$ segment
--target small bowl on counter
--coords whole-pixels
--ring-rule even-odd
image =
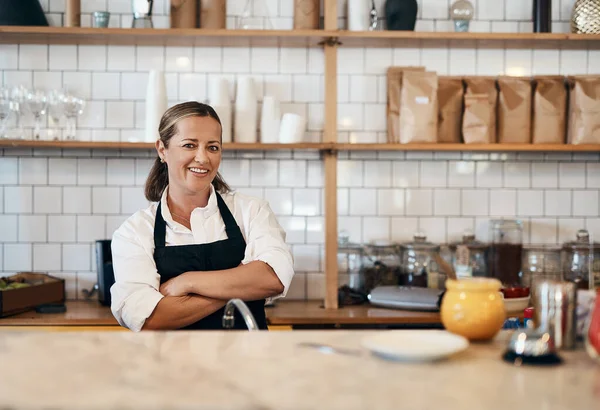
[[[503,298],[506,313],[512,315],[518,315],[523,314],[524,310],[529,306],[530,299],[529,295],[525,297],[509,298]]]

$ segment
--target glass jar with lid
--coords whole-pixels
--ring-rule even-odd
[[[462,240],[449,245],[452,255],[452,264],[456,272],[457,278],[474,277],[488,277],[488,254],[489,246],[483,242],[477,241],[472,231],[466,230],[463,234]]]
[[[562,251],[562,274],[564,280],[576,283],[579,289],[595,289],[600,288],[600,243],[590,241],[589,231],[581,229],[577,232],[575,241],[567,242],[563,244]]]
[[[401,273],[400,266],[400,256],[398,244],[386,241],[377,241],[365,245],[364,274],[364,291],[368,293],[377,286],[397,286],[399,282],[399,278]]]
[[[562,280],[561,257],[561,247],[557,245],[533,245],[523,246],[523,255],[522,270],[523,274],[522,279],[523,285],[532,289],[535,281],[543,279]]]
[[[524,287],[522,281],[523,228],[523,224],[521,220],[497,219],[490,221],[490,259],[489,268],[490,276],[499,279],[505,288],[520,288]]]
[[[338,270],[340,274],[348,274],[348,287],[357,291],[364,291],[365,285],[365,281],[363,269],[364,251],[364,247],[360,244],[349,242],[349,238],[340,235],[338,241]]]
[[[440,277],[439,271],[439,267],[436,261],[436,256],[440,251],[440,246],[427,241],[426,235],[421,232],[416,232],[413,237],[413,241],[401,244],[402,258],[402,274],[400,278],[400,286],[406,286],[439,288],[443,287],[445,281],[445,277]]]

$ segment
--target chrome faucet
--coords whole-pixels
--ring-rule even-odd
[[[234,308],[237,307],[245,321],[247,327],[249,331],[260,330],[257,323],[249,308],[241,299],[236,298],[228,301],[225,307],[222,323],[225,329],[230,329],[234,327]]]

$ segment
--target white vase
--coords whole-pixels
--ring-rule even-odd
[[[234,124],[234,142],[239,143],[257,143],[257,98],[253,79],[249,77],[240,77],[237,82],[236,99],[235,103]]]
[[[347,7],[347,22],[348,30],[353,31],[368,31],[370,24],[370,18],[371,0],[348,0]]]
[[[260,141],[263,143],[277,143],[279,140],[279,134],[281,118],[281,110],[279,101],[275,97],[269,96],[265,96],[263,99],[260,128]]]
[[[159,138],[159,134],[158,130],[161,118],[164,113],[167,109],[167,97],[166,84],[164,72],[155,70],[149,72],[146,96],[146,104],[145,109],[146,113],[145,124],[145,132],[144,141],[147,142],[153,143]]]
[[[232,142],[232,106],[229,95],[229,84],[226,78],[220,78],[210,84],[209,91],[209,103],[217,113],[220,119],[222,127],[222,143],[228,143]]]
[[[304,138],[305,131],[306,125],[306,121],[304,117],[297,114],[291,113],[285,113],[282,118],[280,127],[279,138],[279,143],[298,143],[303,142]]]

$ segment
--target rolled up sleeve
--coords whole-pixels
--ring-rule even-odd
[[[284,287],[283,292],[273,298],[285,297],[294,275],[293,259],[289,245],[285,242],[286,238],[285,232],[278,222],[272,210],[267,202],[261,202],[258,212],[251,218],[247,234],[247,245],[244,259],[241,263],[245,264],[255,261],[261,261],[267,264],[272,268]]]
[[[159,292],[160,280],[152,254],[151,250],[147,249],[135,233],[122,226],[113,236],[111,245],[115,282],[111,289],[111,311],[119,324],[133,331],[138,332],[142,329],[146,319],[150,316],[159,302],[164,296]]]

